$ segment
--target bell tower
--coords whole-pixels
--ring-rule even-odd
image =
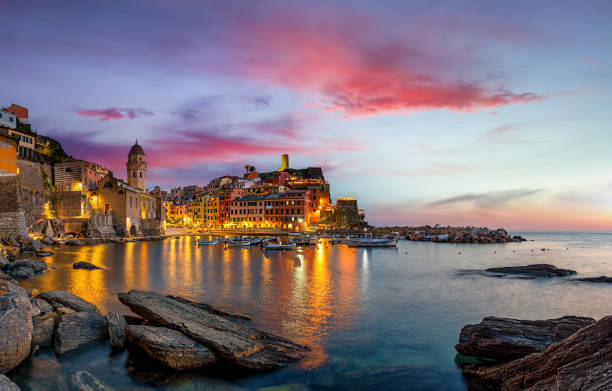
[[[143,148],[136,142],[131,148],[128,155],[128,160],[126,164],[128,179],[127,177],[128,184],[136,188],[146,191],[146,177],[147,163],[145,154]]]

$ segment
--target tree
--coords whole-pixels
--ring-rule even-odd
[[[251,166],[250,165],[249,170],[251,173],[255,171],[257,169],[253,166]]]

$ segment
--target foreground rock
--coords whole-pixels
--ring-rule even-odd
[[[62,307],[67,307],[75,311],[80,312],[93,312],[97,311],[97,307],[92,303],[88,302],[77,296],[71,293],[63,291],[48,291],[40,294],[36,297],[43,299],[52,305],[56,309]]]
[[[594,282],[597,283],[612,283],[612,277],[604,276],[600,276],[598,277],[588,277],[573,279],[576,281]]]
[[[82,262],[77,262],[72,265],[73,267],[73,269],[83,269],[90,270],[101,269],[101,268],[88,262],[80,261]]]
[[[0,390],[5,391],[20,391],[20,388],[7,377],[4,375],[0,375]]]
[[[255,370],[268,370],[281,368],[289,362],[296,361],[302,357],[309,348],[294,343],[288,340],[236,323],[195,306],[185,304],[171,298],[151,292],[132,290],[128,293],[119,293],[119,300],[151,324],[170,328],[176,330],[201,343],[213,351],[219,356],[238,365]]]
[[[30,353],[32,334],[31,304],[28,295],[21,293],[16,293],[12,287],[6,288],[14,291],[4,292],[0,298],[0,373],[6,373],[17,367]],[[5,281],[4,284],[13,285]]]
[[[38,274],[42,273],[47,270],[47,266],[44,261],[34,260],[21,260],[9,264],[5,269],[8,274],[17,279],[28,279],[33,277]]]
[[[116,313],[108,313],[107,317],[108,325],[109,340],[112,350],[119,351],[124,349],[126,340],[126,330],[127,324],[125,319],[123,316]]]
[[[52,342],[53,338],[53,334],[55,327],[55,320],[51,317],[46,316],[37,316],[32,319],[33,332],[32,333],[32,344],[42,346],[50,346]]]
[[[563,340],[582,328],[590,325],[596,321],[591,318],[567,316],[556,319],[540,320],[522,320],[493,317],[486,317],[479,324],[465,326],[461,331],[459,342],[455,348],[459,353],[480,358],[488,358],[500,361],[508,361],[523,357],[530,354],[542,351],[552,343]]]
[[[567,276],[576,274],[576,271],[565,269],[561,269],[549,264],[534,264],[532,265],[522,266],[502,267],[490,268],[486,269],[487,272],[507,274],[510,275],[523,275],[533,277],[552,277]]]
[[[73,373],[70,377],[70,386],[73,391],[114,391],[114,388],[94,377],[91,373],[84,371],[80,370]]]
[[[217,362],[214,353],[209,349],[178,331],[163,327],[145,326],[132,325],[127,327],[127,337],[129,342],[142,348],[148,355],[175,370],[182,370],[202,367]]]
[[[232,320],[251,320],[251,317],[248,315],[234,311],[230,309],[220,308],[215,307],[205,303],[194,302],[177,296],[168,295],[168,297],[178,301],[182,303],[194,306],[205,310],[206,311],[220,316]]]
[[[532,391],[561,390],[585,390],[598,391],[609,390],[612,385],[612,378],[610,374],[612,359],[612,316],[608,316],[580,330],[566,339],[552,344],[542,352],[529,355],[517,360],[504,364],[492,367],[477,368],[467,367],[464,370],[471,390],[493,390],[516,391],[528,389]]]
[[[107,318],[100,314],[92,312],[75,312],[62,315],[55,334],[54,347],[56,353],[61,354],[77,349],[91,342],[108,339],[108,329]]]

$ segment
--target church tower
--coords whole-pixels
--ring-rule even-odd
[[[126,164],[127,168],[128,184],[136,188],[146,191],[146,175],[147,163],[145,154],[143,148],[136,142],[131,148],[128,155],[128,160]]]

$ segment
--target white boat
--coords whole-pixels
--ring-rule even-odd
[[[264,246],[264,250],[293,250],[296,248],[296,244],[294,243],[283,244],[277,243],[269,243]]]
[[[396,247],[397,243],[397,239],[383,238],[360,238],[358,239],[352,239],[348,241],[348,246],[351,247]]]
[[[215,240],[211,241],[207,241],[201,240],[196,243],[199,245],[217,245],[218,243],[219,242]]]

